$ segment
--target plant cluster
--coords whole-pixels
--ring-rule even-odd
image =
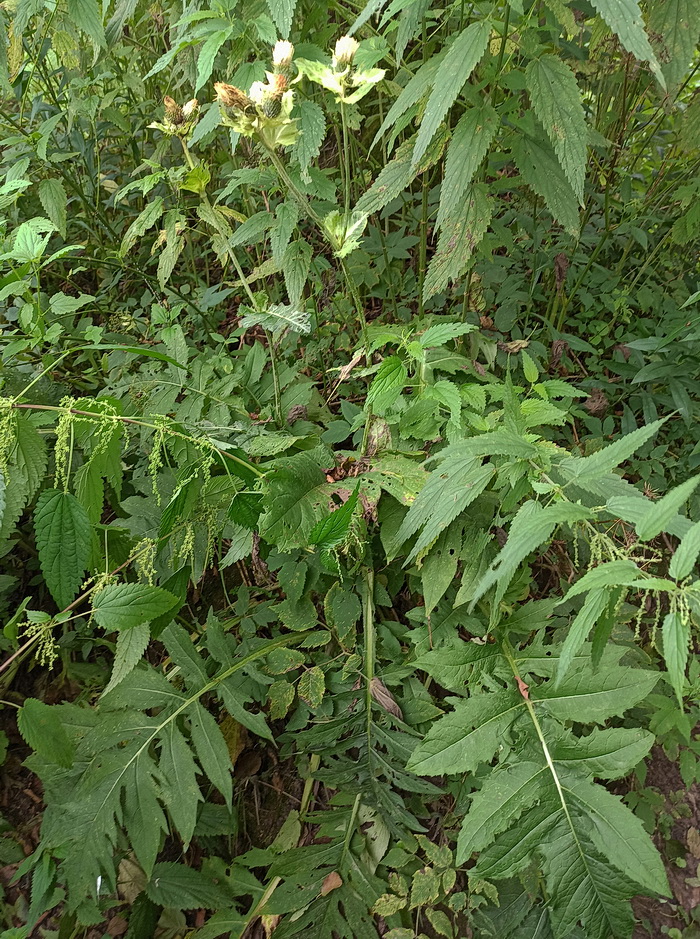
[[[698,324],[700,0],[515,0],[435,5],[425,0],[320,5],[303,0],[217,0],[212,6],[25,0],[0,7],[0,265],[0,558],[2,746],[11,744],[4,772],[39,794],[41,829],[31,845],[6,805],[0,859],[10,868],[0,939],[314,937],[321,939],[458,939],[623,939],[632,935],[639,895],[672,909],[674,820],[687,807],[678,791],[658,792],[645,776],[661,751],[690,788],[699,778],[700,667],[695,651],[700,608]],[[692,911],[679,909],[672,929],[693,928]]]

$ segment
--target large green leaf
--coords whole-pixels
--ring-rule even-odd
[[[679,702],[682,707],[686,667],[689,654],[690,638],[690,623],[677,612],[672,612],[665,615],[662,631],[664,657],[671,681]]]
[[[415,165],[420,161],[444,117],[486,50],[492,24],[487,20],[481,20],[473,23],[460,33],[449,48],[437,76],[427,104],[416,140],[412,161]]]
[[[92,529],[87,512],[71,493],[55,490],[45,490],[38,499],[34,515],[36,539],[42,573],[53,598],[61,609],[66,607],[76,598],[90,556]]]
[[[494,204],[489,195],[488,185],[477,183],[469,186],[460,205],[455,206],[453,214],[449,217],[444,219],[436,251],[430,263],[424,283],[423,294],[425,300],[446,289],[449,283],[458,280],[467,269],[470,259],[487,231],[494,209]]]
[[[659,57],[670,90],[675,90],[679,86],[686,74],[692,60],[700,35],[700,0],[655,0],[649,7],[649,34],[655,37],[660,37],[662,52]]]
[[[454,130],[445,161],[445,175],[441,186],[440,203],[436,223],[436,229],[440,229],[447,219],[453,216],[462,202],[475,173],[487,152],[498,127],[498,117],[495,110],[487,100],[478,106],[469,108],[462,116]]]
[[[330,506],[328,500],[329,486],[324,475],[315,460],[307,454],[301,453],[292,457],[279,459],[266,475],[263,502],[264,512],[259,521],[260,534],[268,540],[277,544],[281,550],[287,550],[293,546],[306,545],[312,529],[322,516],[326,514]]]
[[[603,667],[596,670],[590,665],[569,674],[559,684],[540,686],[531,696],[538,706],[543,704],[549,714],[560,721],[574,720],[584,722],[601,722],[612,716],[619,715],[645,698],[659,681],[659,675],[655,672],[637,668],[617,666]]]
[[[537,137],[521,132],[516,137],[512,149],[513,159],[524,181],[538,195],[543,198],[546,205],[553,217],[571,234],[576,234],[579,229],[579,208],[577,196],[569,181],[550,144],[544,137]]]
[[[509,827],[538,799],[549,772],[548,767],[542,762],[520,761],[512,765],[504,765],[492,773],[478,792],[474,795],[470,808],[459,833],[456,859],[458,864],[464,864],[473,853],[490,845],[499,833]]]
[[[592,0],[592,4],[609,27],[618,37],[623,47],[641,61],[648,61],[653,72],[661,84],[665,87],[665,81],[658,61],[654,53],[645,29],[642,14],[637,0]]]
[[[586,153],[587,131],[581,93],[573,72],[559,57],[548,54],[531,60],[526,69],[526,81],[533,107],[539,120],[546,130],[565,174],[579,202],[583,202],[583,190],[586,166]]]
[[[126,630],[148,622],[176,607],[180,603],[175,596],[162,588],[143,584],[113,584],[106,587],[97,594],[93,606],[93,614],[98,624],[107,630]]]
[[[60,720],[60,709],[50,706],[35,698],[26,698],[17,715],[18,729],[26,742],[46,760],[64,767],[71,767],[74,756],[74,747]]]
[[[267,0],[267,4],[272,18],[279,31],[282,38],[286,39],[289,35],[296,5],[296,0]]]
[[[67,0],[67,6],[68,16],[76,26],[88,35],[96,47],[105,46],[105,37],[100,4],[95,0]]]
[[[454,710],[438,720],[412,754],[407,768],[418,775],[434,775],[473,772],[480,762],[489,761],[502,741],[507,729],[524,706],[523,697],[516,691],[504,691],[491,694],[476,695],[464,701],[456,702]]]

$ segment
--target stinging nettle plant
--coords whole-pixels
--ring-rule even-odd
[[[1,206],[6,215],[0,297],[8,306],[0,421],[0,525],[5,539],[6,659],[0,673],[7,687],[31,661],[72,689],[48,705],[38,684],[16,703],[18,730],[33,752],[25,764],[42,782],[45,807],[39,846],[16,870],[33,878],[27,930],[57,907],[74,936],[116,908],[135,939],[167,927],[194,939],[247,936],[258,923],[277,938],[486,935],[602,939],[632,935],[634,895],[669,896],[669,883],[650,828],[620,797],[637,780],[671,704],[687,754],[698,695],[694,653],[700,544],[692,475],[657,498],[639,470],[673,425],[647,403],[615,426],[586,424],[584,366],[571,377],[547,352],[548,337],[593,360],[591,351],[561,338],[566,319],[598,289],[595,275],[606,250],[623,273],[641,245],[653,196],[633,189],[641,153],[666,119],[680,122],[679,147],[697,110],[685,87],[697,42],[678,4],[595,3],[486,3],[434,11],[428,2],[371,4],[343,30],[322,9],[270,2],[268,11],[237,3],[170,15],[168,48],[123,33],[136,14],[118,6],[105,26],[96,4],[12,11],[3,81],[13,102]],[[646,283],[648,257],[610,300],[623,319]],[[671,202],[681,184],[664,162],[653,183]],[[687,193],[680,189],[682,221],[665,228],[693,240]],[[67,38],[81,35],[83,63],[59,62]],[[510,256],[531,278],[501,285]],[[104,64],[103,95],[79,103]],[[132,154],[115,156],[109,141],[132,135]],[[251,751],[264,766],[258,785],[244,767]],[[263,790],[270,790],[265,826],[253,820]],[[29,22],[41,24],[46,45],[32,46]],[[659,257],[670,236],[660,229],[649,257]],[[95,166],[104,191],[86,189]],[[17,36],[34,52],[24,62]]]

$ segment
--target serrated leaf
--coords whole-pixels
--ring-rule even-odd
[[[240,326],[246,330],[260,324],[265,329],[275,334],[287,329],[307,335],[311,330],[310,315],[304,311],[296,309],[291,305],[271,304],[266,310],[247,313],[240,321]]]
[[[662,629],[663,647],[664,658],[671,682],[681,707],[683,706],[683,695],[690,641],[690,625],[676,612],[671,612],[665,616]]]
[[[34,698],[26,698],[17,715],[17,726],[23,738],[40,756],[48,761],[67,768],[71,766],[74,758],[74,748],[60,719],[60,708],[48,705]]]
[[[58,606],[62,609],[68,606],[75,598],[81,585],[90,554],[92,529],[87,512],[72,494],[55,490],[44,490],[38,499],[34,515],[34,522],[39,559],[46,584]]]
[[[225,42],[230,38],[232,30],[228,28],[221,30],[217,30],[210,33],[200,47],[199,54],[197,60],[197,76],[194,90],[195,94],[204,86],[211,76],[217,54]]]
[[[189,713],[192,726],[192,739],[197,757],[202,769],[209,779],[222,795],[227,806],[231,807],[232,801],[231,757],[225,739],[219,726],[211,714],[199,702],[195,702]]]
[[[683,537],[671,560],[669,568],[669,575],[678,580],[682,580],[692,572],[700,552],[700,522],[696,522]]]
[[[367,395],[367,405],[371,406],[376,413],[382,415],[397,401],[408,379],[408,373],[405,365],[399,355],[389,356],[383,360],[373,380]]]
[[[498,127],[498,116],[490,103],[484,101],[481,105],[469,108],[462,116],[454,130],[445,161],[445,175],[441,187],[439,208],[435,226],[438,231],[448,218],[452,217],[462,202],[476,171],[487,153]]]
[[[696,0],[663,0],[649,5],[649,32],[651,36],[659,37],[662,51],[658,56],[670,90],[675,90],[681,83],[686,74],[693,57],[700,33],[700,2]]]
[[[547,779],[548,766],[533,762],[523,761],[512,765],[506,765],[491,773],[482,787],[474,796],[459,833],[456,860],[458,865],[465,863],[473,853],[481,850],[491,844],[497,834],[506,829],[526,811],[538,798]]]
[[[480,762],[488,762],[500,744],[509,726],[524,706],[523,698],[518,692],[504,691],[492,694],[476,695],[465,701],[457,702],[453,711],[436,722],[415,749],[408,763],[408,769],[417,775],[430,776],[435,775],[474,772]]]
[[[315,709],[319,707],[323,698],[325,691],[325,675],[322,669],[318,666],[314,666],[304,672],[299,680],[297,687],[297,692],[300,698],[308,704],[310,708]]]
[[[587,457],[579,458],[567,457],[559,463],[560,469],[573,481],[592,479],[610,472],[628,459],[641,447],[656,434],[666,421],[661,419],[639,428],[593,454]]]
[[[562,524],[571,524],[591,517],[591,511],[582,506],[566,502],[555,503],[543,508],[539,503],[531,501],[522,505],[511,523],[508,540],[474,590],[472,605],[493,585],[497,585],[495,603],[500,602],[518,567],[529,554],[550,538],[556,527]]]
[[[311,247],[303,238],[298,238],[287,247],[282,262],[282,269],[289,301],[292,306],[298,306],[300,301],[308,278],[313,252]]]
[[[125,257],[133,247],[139,238],[143,236],[147,230],[153,227],[163,213],[164,209],[164,203],[162,197],[157,197],[151,202],[149,202],[136,219],[132,222],[122,240],[120,248],[120,256]]]
[[[582,722],[601,722],[612,716],[618,716],[647,697],[659,680],[659,674],[644,669],[618,666],[604,667],[594,670],[590,664],[567,676],[556,686],[550,684],[539,687],[532,695],[533,700],[542,705],[551,716],[560,721],[574,720]]]
[[[67,8],[68,16],[75,25],[89,36],[96,47],[103,47],[105,43],[105,36],[101,13],[101,8],[96,0],[67,0]]]
[[[107,586],[97,594],[93,606],[93,615],[98,624],[106,630],[126,630],[150,621],[179,605],[178,599],[172,594],[162,588],[143,584],[117,584]]]
[[[164,793],[168,811],[186,848],[190,842],[196,825],[198,805],[202,797],[196,778],[197,767],[187,742],[174,721],[170,721],[165,727],[161,736],[161,748],[160,769],[163,776]],[[188,908],[182,905],[181,909]]]
[[[607,590],[596,589],[590,591],[583,604],[570,626],[557,663],[557,681],[561,680],[567,672],[575,656],[583,646],[589,635],[591,630],[603,614],[609,602],[609,594]]]
[[[347,536],[355,509],[358,502],[359,482],[349,498],[329,515],[316,524],[309,537],[309,544],[317,546],[321,551],[339,545]]]
[[[665,81],[658,61],[654,53],[645,30],[642,14],[637,0],[591,0],[593,6],[610,28],[618,37],[623,47],[640,61],[648,61],[652,71],[661,85],[665,88]]]
[[[356,212],[367,215],[377,212],[402,193],[418,175],[422,174],[439,159],[447,141],[447,133],[437,135],[428,148],[422,158],[417,164],[411,160],[415,142],[414,138],[404,142],[398,149],[395,155],[382,169],[367,192],[363,194],[355,207]]]
[[[469,186],[460,205],[456,206],[453,214],[444,220],[435,254],[431,260],[424,283],[423,297],[426,301],[435,294],[445,290],[450,282],[457,281],[465,272],[472,256],[487,231],[494,209],[493,201],[490,197],[487,185],[480,183]]]
[[[146,890],[149,899],[160,906],[178,910],[201,909],[215,909],[230,905],[231,897],[230,893],[215,874],[205,874],[188,865],[171,862],[163,862],[156,864]]]
[[[267,4],[272,18],[279,31],[282,38],[287,39],[290,31],[296,5],[296,0],[267,0]]]
[[[574,738],[568,737],[549,746],[553,761],[563,763],[567,768],[574,769],[582,768],[594,777],[606,779],[616,779],[625,775],[642,761],[655,742],[654,734],[635,728],[610,728],[595,730],[588,735]]]
[[[326,122],[324,113],[320,106],[309,99],[298,102],[293,113],[298,120],[299,134],[292,150],[293,157],[300,167],[302,179],[307,183],[309,179],[308,168],[319,153],[326,133]]]
[[[593,824],[592,841],[598,849],[619,870],[647,890],[669,896],[668,882],[661,858],[641,822],[619,798],[587,780],[571,776],[563,778],[563,791],[570,796],[571,802],[587,816]]]
[[[547,54],[530,61],[526,69],[526,81],[534,111],[547,133],[566,176],[579,202],[583,202],[583,189],[586,167],[586,153],[587,131],[581,93],[574,74],[565,62],[556,56]]]
[[[281,264],[292,235],[296,227],[299,217],[299,206],[294,202],[286,201],[278,204],[275,214],[275,224],[271,231],[270,240],[270,245],[273,258]]]
[[[637,536],[643,541],[648,541],[656,537],[665,530],[668,524],[678,513],[681,508],[688,500],[700,482],[700,475],[688,480],[671,490],[658,502],[648,501],[645,516],[636,523]]]
[[[538,139],[525,133],[519,133],[512,149],[513,159],[524,181],[538,195],[543,198],[548,209],[557,222],[561,224],[568,233],[577,234],[580,226],[578,199],[561,166],[549,142],[543,139]]]
[[[140,662],[144,652],[150,640],[150,629],[148,623],[143,623],[126,630],[121,631],[117,638],[114,661],[109,682],[103,693],[106,694],[115,688],[136,666]]]
[[[42,180],[39,185],[39,198],[46,214],[64,239],[66,237],[67,217],[67,196],[62,182],[56,178],[50,177]]]
[[[306,545],[311,531],[320,518],[326,513],[328,506],[326,478],[313,458],[301,452],[293,457],[278,459],[273,468],[266,475],[263,503],[264,512],[259,521],[259,533],[284,551],[295,545]]]
[[[435,82],[447,51],[443,50],[422,64],[403,89],[387,114],[372,143],[372,148],[386,131],[390,128],[425,95]]]
[[[418,341],[423,349],[439,347],[444,345],[449,341],[474,331],[477,327],[471,324],[466,323],[446,322],[439,322],[430,326],[423,334],[418,337]]]
[[[487,48],[491,27],[489,19],[472,23],[458,35],[447,51],[428,101],[418,133],[412,158],[412,164],[417,164],[425,152],[444,117],[456,99],[465,83],[484,54]]]

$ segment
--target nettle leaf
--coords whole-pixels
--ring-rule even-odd
[[[296,0],[267,0],[267,4],[272,18],[280,33],[280,36],[284,39],[288,38],[293,18],[296,5]]]
[[[17,715],[18,729],[26,742],[43,758],[50,762],[66,768],[71,767],[74,757],[74,748],[60,719],[59,708],[50,706],[34,698],[26,698]]]
[[[162,862],[155,865],[146,892],[150,900],[157,905],[177,910],[203,909],[215,909],[231,906],[231,893],[216,873],[206,874],[188,865],[174,862]]]
[[[583,190],[586,167],[586,151],[587,131],[581,93],[574,74],[565,62],[553,55],[545,55],[537,59],[531,60],[526,69],[526,82],[535,113],[548,134],[563,170],[574,191],[579,202],[583,203]]]
[[[700,552],[700,522],[696,522],[688,531],[682,539],[675,552],[670,562],[669,571],[670,576],[676,579],[681,580],[688,576],[693,570]]]
[[[445,161],[445,175],[441,186],[439,207],[435,227],[439,230],[447,218],[451,217],[460,205],[477,169],[486,155],[498,127],[498,115],[490,103],[484,101],[481,105],[469,108],[463,115],[454,130]]]
[[[75,25],[89,36],[96,47],[103,47],[105,43],[105,37],[100,6],[96,0],[67,0],[67,8],[68,16]]]
[[[402,359],[396,355],[387,357],[383,360],[372,382],[367,395],[367,404],[378,414],[382,415],[397,401],[408,379],[408,372]]]
[[[56,178],[47,178],[40,181],[38,193],[41,203],[47,216],[56,227],[62,237],[66,238],[67,218],[67,196],[62,182]]]
[[[305,182],[309,182],[310,178],[307,170],[319,153],[326,133],[326,122],[324,113],[321,107],[313,101],[307,100],[298,101],[293,112],[294,117],[298,119],[299,125],[299,135],[292,149],[292,157],[300,167],[302,178]]]
[[[487,231],[494,209],[494,203],[489,194],[489,190],[486,184],[478,183],[469,186],[460,205],[456,205],[452,215],[444,219],[436,251],[430,263],[424,283],[423,298],[427,300],[435,294],[445,290],[450,282],[457,281],[467,269],[470,259]]]
[[[671,682],[679,702],[682,708],[685,676],[691,636],[689,622],[676,612],[671,612],[665,616],[662,629],[663,647],[664,658]]]
[[[446,54],[445,49],[422,64],[403,89],[387,114],[372,143],[372,149],[386,131],[396,124],[403,115],[425,96],[436,80]]]
[[[370,188],[359,200],[355,208],[356,212],[366,215],[378,212],[405,190],[417,176],[423,173],[440,159],[448,139],[447,131],[443,131],[435,136],[420,161],[414,163],[412,156],[415,145],[415,137],[402,143],[395,155],[382,169]]]
[[[329,484],[315,460],[307,454],[300,453],[292,457],[279,459],[265,477],[263,501],[264,512],[259,521],[259,533],[267,540],[278,545],[282,552],[294,546],[307,545],[309,536],[315,525],[328,509]]]
[[[592,4],[609,27],[618,37],[623,47],[640,61],[647,61],[659,84],[665,89],[665,80],[659,63],[654,53],[645,29],[642,14],[637,0],[592,0]]]
[[[299,681],[297,688],[297,692],[300,698],[308,704],[310,708],[315,709],[321,704],[325,690],[325,675],[322,669],[318,666],[314,666],[304,672]]]
[[[663,54],[659,54],[663,72],[670,88],[674,90],[682,81],[692,60],[700,33],[700,2],[696,0],[666,0],[649,5],[649,32],[651,36],[659,37]]]
[[[114,662],[109,682],[103,694],[106,694],[118,685],[136,666],[141,660],[150,640],[150,628],[147,622],[119,632],[117,639]]]
[[[500,602],[519,566],[529,554],[550,538],[556,527],[562,524],[571,524],[592,517],[592,511],[582,506],[566,502],[560,502],[544,507],[535,502],[526,502],[519,510],[511,524],[507,542],[475,589],[472,605],[493,585],[497,585],[495,604]]]
[[[34,515],[34,521],[39,559],[46,584],[58,606],[62,609],[68,606],[77,596],[90,555],[92,535],[92,528],[87,512],[71,493],[54,490],[46,490],[39,496]]]
[[[156,197],[153,201],[149,202],[136,219],[132,222],[122,240],[120,248],[120,256],[125,257],[137,242],[149,229],[153,227],[163,213],[165,207],[162,197]]]
[[[177,597],[162,588],[141,584],[119,584],[107,586],[97,594],[93,604],[93,615],[98,624],[106,630],[127,630],[150,621],[181,604]]]
[[[649,541],[656,537],[665,530],[668,524],[678,513],[681,508],[688,500],[700,482],[700,476],[696,476],[669,491],[664,497],[657,502],[648,501],[646,514],[636,524],[637,536],[643,541]]]
[[[459,34],[448,50],[438,73],[424,113],[416,140],[412,161],[414,165],[420,161],[444,117],[456,99],[465,83],[484,54],[487,48],[491,27],[490,20],[483,20],[471,24]]]
[[[196,701],[189,713],[192,727],[192,738],[197,756],[204,772],[223,796],[227,805],[231,808],[232,798],[231,758],[226,741],[219,726],[213,717],[200,703]]]
[[[553,217],[571,234],[577,234],[580,226],[578,199],[551,146],[544,138],[540,139],[525,133],[518,133],[512,148],[513,159],[524,181],[542,198]]]

